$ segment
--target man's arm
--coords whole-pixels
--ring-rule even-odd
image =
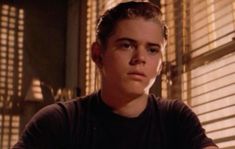
[[[14,149],[46,149],[57,148],[63,146],[66,139],[63,138],[63,136],[68,136],[64,128],[65,128],[65,123],[64,121],[65,119],[61,111],[59,106],[57,104],[54,104],[47,106],[42,109],[34,115],[26,126],[20,138],[16,144],[11,148]]]
[[[196,114],[187,106],[182,102],[178,100],[176,100],[172,103],[174,104],[172,109],[173,109],[171,113],[175,113],[171,116],[173,120],[172,123],[174,122],[176,127],[177,132],[175,133],[179,134],[179,140],[182,144],[182,146],[186,149],[190,148],[201,149],[218,149],[218,148],[212,139],[208,138],[206,135],[206,133],[201,124]]]

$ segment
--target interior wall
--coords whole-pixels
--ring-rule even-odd
[[[33,78],[37,78],[43,83],[45,88],[49,90],[46,92],[42,90],[44,103],[47,103],[46,100],[50,100],[50,95],[49,89],[53,89],[55,95],[57,89],[65,87],[65,73],[66,39],[66,34],[67,12],[67,0],[49,0],[51,1],[43,0],[25,0],[22,5],[25,13],[25,28],[24,51],[25,58],[24,65],[25,74],[24,81],[25,89],[24,93],[26,94],[30,87]],[[40,107],[38,104],[26,102],[24,102],[23,109],[25,110],[22,110],[24,115],[21,120],[21,126],[24,126],[31,117]]]
[[[82,0],[68,0],[68,8],[67,29],[67,36],[66,57],[66,87],[72,89],[76,92],[76,96],[84,95],[85,91],[85,85],[84,87],[85,81],[85,65],[86,43],[86,29],[87,15],[86,17],[87,9],[87,2],[86,0],[80,1]]]
[[[39,80],[56,89],[57,88],[64,87],[65,83],[65,56],[66,40],[66,36],[67,0],[49,0],[51,1],[43,0],[38,0],[30,1],[32,0],[27,0],[23,2],[23,7],[25,14],[25,38],[24,42],[25,58],[25,76],[26,82],[30,82],[31,78],[32,77],[37,77]],[[29,77],[26,75],[30,75],[31,77]]]

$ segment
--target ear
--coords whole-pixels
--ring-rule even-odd
[[[101,68],[102,64],[102,49],[101,45],[97,42],[95,42],[92,44],[91,51],[91,55],[92,59],[99,68]]]

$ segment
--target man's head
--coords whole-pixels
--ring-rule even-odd
[[[121,3],[115,7],[111,9],[106,11],[103,16],[102,15],[98,21],[98,24],[96,30],[97,30],[96,34],[96,38],[98,43],[105,48],[106,46],[107,39],[111,36],[115,29],[118,22],[125,19],[133,19],[139,17],[140,17],[146,20],[151,20],[157,23],[161,26],[162,30],[162,35],[166,41],[167,39],[167,28],[161,17],[162,17],[162,14],[159,7],[150,3],[146,2],[128,2],[124,3]]]
[[[165,48],[167,37],[167,29],[161,18],[161,13],[159,8],[149,3],[141,2],[129,2],[125,3],[122,3],[107,11],[105,13],[98,22],[97,31],[97,41],[93,43],[91,55],[93,60],[99,68],[101,75],[101,90],[106,91],[111,95],[120,94],[131,97],[147,94],[157,75],[160,75],[162,64],[162,55]]]

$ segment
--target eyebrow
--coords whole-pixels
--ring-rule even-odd
[[[137,43],[137,41],[133,39],[125,37],[121,38],[118,38],[115,42],[128,41],[133,43]]]
[[[119,38],[114,42],[118,43],[116,42],[127,41],[128,41],[132,43],[135,43],[136,45],[137,41],[135,40],[130,38],[124,37],[120,38]],[[161,48],[161,45],[157,43],[148,42],[147,45],[150,46],[157,46],[157,47]]]

